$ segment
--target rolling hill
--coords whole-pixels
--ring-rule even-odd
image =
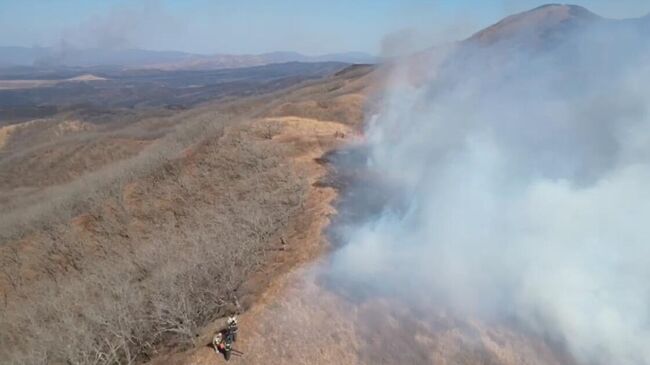
[[[15,67],[24,66],[39,68],[117,66],[130,69],[139,68],[153,68],[167,70],[206,70],[258,66],[277,63],[298,62],[331,62],[354,63],[374,63],[378,60],[370,55],[359,52],[352,52],[309,56],[294,52],[276,52],[247,55],[217,54],[206,55],[172,51],[156,51],[136,49],[81,49],[66,47],[59,48],[47,47],[0,47],[0,67]]]

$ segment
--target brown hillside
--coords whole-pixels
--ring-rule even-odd
[[[603,19],[581,6],[552,4],[539,7],[535,9],[507,17],[501,21],[485,29],[478,32],[469,38],[467,42],[474,43],[484,46],[489,46],[508,41],[515,41],[530,46],[541,45],[562,36],[562,33]]]
[[[9,363],[86,363],[99,358],[101,363],[131,363],[144,361],[165,346],[182,347],[192,346],[203,326],[238,304],[246,310],[273,277],[316,255],[322,247],[317,239],[309,246],[307,237],[317,238],[330,213],[334,190],[313,185],[326,170],[314,160],[349,137],[361,121],[360,107],[367,92],[371,68],[356,68],[322,81],[313,82],[266,96],[209,104],[168,116],[144,118],[132,124],[86,128],[84,123],[41,121],[13,128],[5,140],[0,168],[2,203],[6,213],[0,218],[2,270],[0,288],[4,300],[0,318],[0,356]],[[290,105],[292,114],[281,111]],[[33,140],[33,145],[18,142]]]

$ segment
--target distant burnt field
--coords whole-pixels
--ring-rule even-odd
[[[26,120],[46,117],[63,112],[71,112],[81,114],[91,119],[121,110],[161,108],[184,109],[206,101],[226,98],[256,95],[281,89],[304,81],[323,77],[344,68],[348,64],[335,62],[311,63],[292,62],[245,68],[198,71],[126,70],[108,67],[82,68],[66,68],[49,70],[30,68],[0,69],[0,81],[11,86],[0,87],[0,125],[12,124]],[[16,83],[27,86],[13,87]]]

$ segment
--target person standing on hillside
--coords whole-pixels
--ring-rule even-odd
[[[215,352],[219,353],[220,352],[223,354],[226,360],[230,360],[231,353],[235,353],[237,355],[241,356],[244,354],[241,352],[233,349],[233,344],[237,339],[238,327],[238,323],[236,315],[227,317],[226,328],[221,330],[217,332],[213,338],[213,344]]]
[[[236,315],[234,315],[228,317],[227,321],[226,336],[230,335],[232,338],[233,342],[236,342],[237,338],[238,328],[238,323]]]

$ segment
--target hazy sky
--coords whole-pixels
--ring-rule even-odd
[[[204,53],[256,53],[281,50],[293,50],[309,54],[348,51],[380,52],[382,41],[387,34],[405,32],[416,35],[420,43],[431,43],[462,38],[510,13],[528,9],[550,1],[534,0],[321,0],[153,0],[135,1],[117,0],[0,0],[0,45],[49,46],[64,43],[79,47],[119,47],[176,50]],[[650,3],[646,0],[577,0],[573,2],[582,5],[601,15],[611,17],[637,17],[650,13]]]

